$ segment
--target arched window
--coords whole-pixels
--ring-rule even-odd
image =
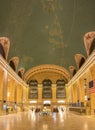
[[[38,84],[37,80],[31,80],[29,83],[29,96],[28,94],[29,99],[37,99],[38,97]]]
[[[52,84],[51,80],[47,79],[46,79],[41,83],[43,84],[42,95],[43,98],[52,98]]]
[[[76,73],[76,69],[74,69],[73,73],[73,77]]]
[[[95,48],[95,39],[94,37],[92,44],[90,48],[89,55],[90,55]]]
[[[18,71],[19,78],[20,76],[22,79],[22,75],[20,71]]]
[[[5,54],[2,44],[0,42],[0,53],[5,60]]]
[[[13,61],[10,61],[9,64],[12,68],[15,72],[16,70],[15,65]]]
[[[56,91],[56,98],[65,98],[66,96],[65,81],[62,79],[58,79],[56,83],[56,88],[57,86]]]
[[[85,60],[86,59],[82,58],[79,65],[79,68],[84,64]]]

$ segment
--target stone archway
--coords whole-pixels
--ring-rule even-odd
[[[66,84],[70,79],[70,75],[68,71],[63,67],[57,66],[58,65],[44,64],[46,65],[42,65],[32,68],[25,73],[24,78],[25,82],[28,83],[31,79],[35,79],[39,82],[37,83],[42,83],[42,82],[45,78],[48,79],[48,78],[53,82],[51,83],[56,83],[57,79],[63,79],[65,82]]]

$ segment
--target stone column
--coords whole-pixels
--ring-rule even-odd
[[[56,103],[56,84],[52,84],[52,103]]]
[[[6,115],[6,107],[7,103],[6,105],[7,93],[7,87],[8,75],[6,70],[4,68],[4,77],[3,82],[2,95],[2,104],[1,102],[2,109],[2,113],[5,113]],[[4,108],[5,105],[5,110]]]
[[[38,103],[40,104],[42,101],[42,84],[38,84]]]
[[[4,71],[1,67],[0,69],[0,112],[2,115],[3,102],[3,92],[4,80]]]
[[[8,75],[6,69],[4,72],[4,78],[3,91],[3,101],[6,101],[7,97],[7,87]]]

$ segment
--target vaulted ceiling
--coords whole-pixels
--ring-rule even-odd
[[[85,50],[83,38],[85,34],[86,33],[90,31],[95,31],[95,0],[0,0],[0,37],[5,36],[9,38],[10,40],[10,46],[8,60],[12,58],[10,57],[18,56],[19,58],[19,68],[24,66],[26,71],[32,67],[44,64],[53,64],[65,67],[67,70],[71,64],[72,65],[76,66],[74,56],[76,53],[80,53],[86,56],[86,50]]]

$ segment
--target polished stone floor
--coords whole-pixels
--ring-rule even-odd
[[[95,116],[90,116],[78,115],[67,112],[59,112],[58,114],[54,113],[53,114],[49,116],[50,115],[45,115],[43,116],[38,113],[35,114],[35,112],[29,111],[30,112],[25,112],[14,114],[9,114],[5,116],[0,116],[0,130],[95,130]]]

